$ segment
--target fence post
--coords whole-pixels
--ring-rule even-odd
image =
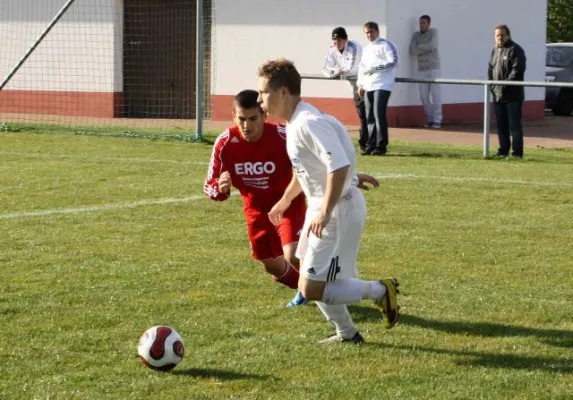
[[[486,83],[484,86],[484,110],[483,133],[483,156],[487,158],[489,155],[489,145],[490,123],[491,119],[490,114],[490,85]]]
[[[197,0],[196,5],[196,82],[196,102],[195,106],[196,112],[195,119],[196,117],[196,127],[195,140],[199,141],[202,140],[203,132],[203,98],[204,100],[203,91],[204,82],[203,78],[204,50],[203,42],[204,38],[203,16],[204,18],[203,7],[203,0]]]

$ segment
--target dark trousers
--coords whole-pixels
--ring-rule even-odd
[[[388,127],[386,113],[388,103],[391,93],[390,91],[382,90],[375,90],[373,91],[367,91],[364,96],[365,100],[366,117],[368,132],[368,140],[365,147],[365,151],[372,151],[376,149],[385,154],[386,152],[389,141],[388,134]]]
[[[360,96],[355,91],[354,96],[354,100],[358,116],[360,120],[359,143],[361,149],[365,149],[366,145],[368,141],[368,127],[367,123],[365,105],[364,96]]]
[[[500,102],[494,104],[499,142],[499,146],[498,154],[505,156],[509,155],[510,147],[512,150],[512,156],[523,157],[523,144],[522,115],[522,101],[511,101],[509,102]]]

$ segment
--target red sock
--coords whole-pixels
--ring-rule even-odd
[[[286,268],[282,275],[280,276],[273,275],[273,279],[278,282],[292,289],[298,289],[299,272],[289,263],[285,261]]]

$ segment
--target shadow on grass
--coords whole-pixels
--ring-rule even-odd
[[[356,304],[348,305],[348,309],[351,315],[354,322],[358,323],[370,321],[370,322],[381,321],[381,313],[379,309],[373,307],[369,307],[363,306]]]
[[[449,322],[426,319],[411,315],[402,315],[400,319],[400,324],[423,327],[450,333],[460,333],[470,335],[488,337],[534,337],[543,343],[554,346],[568,348],[573,348],[573,331],[550,329],[531,328],[516,326],[491,323],[457,322]]]
[[[271,375],[251,374],[238,372],[227,370],[212,369],[194,368],[188,368],[190,369],[176,370],[169,372],[174,375],[182,375],[199,378],[214,378],[218,380],[222,380],[226,381],[246,379],[253,380],[277,380],[277,378]]]
[[[479,154],[459,153],[453,153],[445,152],[441,153],[437,152],[429,152],[419,151],[421,152],[399,153],[401,152],[393,153],[389,153],[384,157],[409,157],[432,158],[449,158],[462,159],[475,160],[480,159]]]
[[[573,359],[562,357],[551,357],[525,356],[508,353],[492,353],[468,351],[462,351],[442,349],[427,347],[392,346],[379,344],[367,343],[366,346],[377,346],[407,351],[414,356],[417,353],[427,353],[458,357],[454,361],[456,365],[472,367],[503,368],[525,370],[537,370],[556,373],[562,373],[573,374]]]
[[[454,159],[472,161],[480,160],[483,161],[500,162],[533,163],[556,164],[564,164],[566,165],[573,164],[573,160],[563,157],[556,158],[545,157],[547,158],[535,157],[531,158],[527,154],[524,159],[520,159],[511,157],[500,158],[495,156],[493,152],[489,156],[484,158],[482,154],[478,152],[470,152],[466,151],[454,152],[438,152],[440,151],[432,152],[420,150],[420,151],[414,150],[410,152],[403,152],[389,153],[384,157],[409,158],[431,158]],[[569,149],[550,149],[557,155],[566,153]]]

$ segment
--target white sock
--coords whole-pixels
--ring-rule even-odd
[[[348,278],[350,279],[338,280],[326,283],[322,301],[330,305],[339,304],[348,304],[358,302],[364,299],[379,300],[386,292],[386,287],[377,281],[366,281],[353,278]]]
[[[322,302],[315,302],[327,319],[335,328],[338,336],[344,339],[350,339],[357,333],[357,329],[353,322],[346,305],[341,304],[333,305],[326,304]]]

